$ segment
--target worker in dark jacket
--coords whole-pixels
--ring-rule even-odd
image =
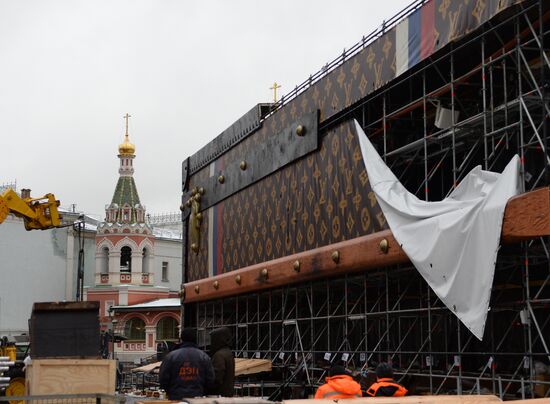
[[[210,352],[215,376],[215,380],[210,393],[214,395],[219,395],[225,397],[233,397],[234,393],[235,361],[231,347],[231,341],[232,337],[230,331],[227,327],[224,327],[214,330],[210,334],[211,339]]]
[[[369,396],[374,396],[399,397],[404,396],[408,393],[407,389],[397,383],[393,378],[393,368],[387,363],[383,362],[378,365],[376,369],[377,381],[370,386],[366,393]]]
[[[326,378],[326,384],[320,386],[317,390],[314,399],[328,399],[333,400],[338,399],[357,398],[362,396],[360,384],[355,381],[342,365],[334,365],[329,372],[329,377]]]
[[[196,340],[196,333],[194,329],[186,328],[181,331],[181,338],[182,342],[179,348],[167,354],[162,363],[160,368],[159,381],[160,387],[167,392],[169,399],[174,400],[204,396],[206,391],[212,384],[214,380],[214,373],[211,361],[208,355],[197,347]]]

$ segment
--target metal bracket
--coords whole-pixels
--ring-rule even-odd
[[[204,190],[201,198],[200,209],[202,211],[216,204],[267,176],[318,148],[318,111],[314,111],[299,118],[277,134],[269,137],[265,143],[258,146],[248,155],[240,158],[226,165],[223,170],[219,170],[204,184],[200,184]]]
[[[190,235],[191,243],[190,247],[192,251],[196,254],[198,254],[200,247],[200,226],[202,222],[203,216],[201,212],[200,213],[201,208],[200,204],[202,196],[205,192],[204,188],[194,188],[191,192],[191,196],[182,206],[182,210],[185,216],[190,216]]]

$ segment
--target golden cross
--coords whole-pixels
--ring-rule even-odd
[[[126,127],[125,136],[128,137],[128,125],[129,117],[130,117],[132,116],[127,113],[126,114],[123,118],[125,118],[126,123]]]
[[[269,88],[274,91],[274,103],[277,103],[277,89],[283,87],[280,85],[278,85],[275,81],[272,87]]]

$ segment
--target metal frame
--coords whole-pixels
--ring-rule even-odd
[[[293,384],[313,388],[322,382],[328,368],[335,362],[343,362],[350,368],[367,375],[381,361],[391,361],[401,381],[415,386],[415,392],[473,394],[489,391],[502,397],[533,397],[536,389],[546,384],[536,373],[536,361],[550,366],[550,245],[547,237],[500,249],[484,341],[478,342],[440,302],[414,268],[407,266],[390,267],[357,275],[328,279],[215,301],[192,304],[186,312],[186,324],[207,331],[223,325],[232,328],[237,356],[269,358],[284,380],[278,391],[285,396],[293,395],[282,389]],[[526,2],[496,23],[486,23],[477,35],[452,44],[447,52],[441,52],[321,126],[320,131],[345,119],[356,118],[405,186],[425,200],[438,200],[448,195],[469,170],[480,163],[484,169],[500,171],[515,152],[519,154],[522,162],[521,179],[525,191],[550,184],[548,138],[550,59],[549,61],[550,15],[547,7],[540,0]],[[460,113],[458,120],[445,129],[435,128],[433,120],[439,104]],[[316,74],[279,102],[281,106],[317,79]],[[330,64],[326,71],[344,62],[352,53],[346,53]],[[393,24],[424,2],[415,1]],[[378,30],[368,38],[381,34]]]

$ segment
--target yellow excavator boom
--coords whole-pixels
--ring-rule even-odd
[[[55,199],[54,195],[50,193],[38,198],[30,198],[30,190],[22,189],[22,196],[19,196],[13,189],[9,188],[0,195],[0,224],[4,221],[8,214],[12,213],[16,216],[24,219],[26,230],[44,230],[59,226],[61,218],[58,211],[59,201]]]

